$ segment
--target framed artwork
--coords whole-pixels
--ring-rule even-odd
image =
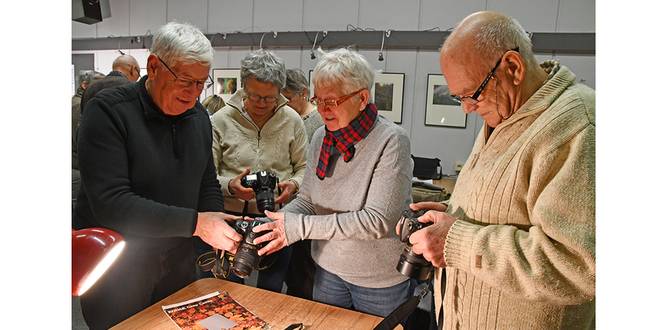
[[[430,126],[436,126],[466,128],[466,115],[463,111],[460,103],[456,101],[450,96],[444,75],[438,74],[428,74],[427,85],[426,107],[425,118],[425,125]]]
[[[240,88],[241,81],[240,74],[240,69],[213,69],[212,77],[213,81],[213,93],[223,98],[226,103],[232,95]]]
[[[403,94],[405,77],[405,73],[395,73],[383,72],[381,73],[376,73],[375,77],[374,86],[371,92],[379,114],[395,123],[400,124],[402,120]]]

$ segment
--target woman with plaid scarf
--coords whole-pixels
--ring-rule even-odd
[[[298,196],[278,213],[266,213],[274,222],[255,227],[255,231],[269,231],[254,242],[269,242],[259,251],[260,255],[269,254],[303,239],[312,239],[312,257],[317,266],[313,289],[313,300],[380,316],[386,316],[411,295],[412,287],[408,278],[398,273],[395,268],[403,246],[394,233],[395,224],[411,199],[412,161],[410,155],[410,141],[404,130],[383,117],[378,116],[376,106],[370,102],[370,90],[374,81],[374,72],[364,56],[346,48],[324,53],[314,70],[314,96],[311,101],[316,104],[325,124],[325,129],[318,129],[312,137],[308,151],[306,172]]]

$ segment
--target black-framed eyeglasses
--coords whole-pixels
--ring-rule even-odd
[[[464,96],[450,95],[456,102],[461,103],[475,104],[478,103],[478,99],[481,94],[485,89],[488,83],[493,77],[503,58],[506,52],[502,55],[493,68],[486,77],[475,92],[470,96]],[[510,50],[510,51],[514,51],[518,52],[519,48],[517,47]]]
[[[356,91],[346,95],[340,97],[336,99],[329,98],[327,99],[321,99],[315,96],[310,99],[310,102],[318,107],[326,107],[330,109],[334,109],[335,108],[357,94],[367,89],[363,88]]]
[[[158,58],[159,62],[163,64],[168,71],[174,76],[175,80],[174,82],[177,87],[184,88],[188,88],[194,84],[196,89],[203,89],[206,84],[212,84],[212,80],[209,75],[206,80],[192,80],[183,78],[179,78],[175,73],[160,57],[156,56]]]
[[[261,100],[264,100],[265,103],[271,104],[277,101],[277,96],[271,96],[273,95],[267,96],[262,96],[245,91],[245,98],[249,99],[252,102],[257,103]]]

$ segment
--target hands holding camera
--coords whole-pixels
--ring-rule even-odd
[[[289,180],[278,183],[278,188],[282,191],[279,195],[275,200],[276,205],[277,204],[281,204],[286,202],[296,193],[298,188],[294,181],[290,180]]]
[[[196,228],[193,235],[199,237],[205,242],[215,248],[224,250],[235,253],[239,243],[242,239],[242,236],[235,231],[226,221],[234,221],[240,219],[240,217],[227,214],[220,212],[199,212],[198,216]]]
[[[255,239],[255,244],[259,244],[265,242],[269,242],[266,246],[260,249],[257,253],[261,256],[271,254],[278,251],[288,245],[288,242],[286,238],[284,224],[284,213],[280,212],[274,212],[266,211],[265,213],[268,218],[272,220],[272,221],[258,226],[254,228],[255,232],[269,231]]]
[[[446,263],[444,257],[444,247],[446,238],[450,228],[457,219],[445,213],[447,206],[443,204],[435,202],[418,202],[409,205],[410,209],[414,211],[424,210],[428,210],[425,214],[419,217],[418,221],[424,223],[433,223],[433,224],[417,231],[410,235],[409,241],[412,246],[413,252],[422,256],[427,260],[431,262],[433,266],[439,268],[446,267]],[[400,232],[400,226],[398,223],[396,229],[398,235]]]
[[[248,167],[243,170],[240,174],[229,181],[228,188],[229,192],[233,195],[243,200],[250,200],[256,197],[253,189],[248,187],[244,187],[241,183],[242,179],[249,174],[251,169]]]

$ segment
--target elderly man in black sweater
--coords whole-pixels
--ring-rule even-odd
[[[129,84],[101,92],[87,103],[79,134],[78,147],[82,186],[75,212],[75,221],[85,227],[106,227],[122,233],[127,243],[125,250],[116,263],[81,299],[81,307],[86,321],[91,329],[108,328],[192,282],[195,278],[195,259],[193,237],[197,236],[213,247],[235,252],[241,237],[226,223],[237,218],[223,213],[223,199],[215,173],[211,150],[212,138],[209,117],[197,100],[206,83],[213,53],[210,42],[198,29],[190,25],[171,22],[160,28],[154,36],[147,67],[148,75],[135,84]]]

